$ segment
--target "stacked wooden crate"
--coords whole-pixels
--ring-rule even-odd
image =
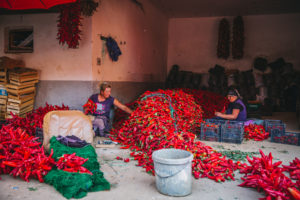
[[[0,120],[6,119],[5,118],[7,109],[6,105],[7,107],[7,95],[6,84],[2,84],[1,82],[0,87]]]
[[[25,117],[27,113],[32,111],[34,106],[34,102],[36,91],[36,87],[35,85],[38,81],[38,73],[36,70],[27,68],[16,68],[14,69],[9,71],[9,84],[6,85],[7,89],[8,96],[7,107],[7,114],[6,118],[10,118],[12,117],[10,113],[12,113],[21,117]]]
[[[7,98],[7,92],[6,88],[7,78],[7,68],[3,67],[1,67],[0,70],[0,120],[5,119],[6,112]]]
[[[7,82],[7,68],[2,68],[1,66],[0,71],[0,84],[6,84]]]

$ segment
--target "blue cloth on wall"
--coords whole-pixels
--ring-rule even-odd
[[[118,58],[122,53],[117,43],[113,38],[109,37],[107,38],[106,39],[106,44],[109,54],[109,55],[113,62],[114,61],[118,61]]]

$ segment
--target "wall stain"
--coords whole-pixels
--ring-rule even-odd
[[[56,71],[61,72],[63,72],[63,70],[61,66],[59,65],[56,67]]]

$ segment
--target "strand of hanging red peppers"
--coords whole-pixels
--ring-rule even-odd
[[[80,28],[81,24],[80,19],[81,21],[81,16],[80,0],[75,1],[77,2],[71,4],[67,4],[60,6],[60,13],[57,26],[58,28],[57,39],[59,40],[59,44],[65,45],[63,44],[67,44],[69,48],[77,48],[79,44],[80,39],[81,39],[80,35],[81,31]]]

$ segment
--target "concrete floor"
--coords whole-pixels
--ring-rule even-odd
[[[253,189],[236,186],[241,183],[239,171],[236,172],[237,181],[228,181],[224,183],[217,183],[206,178],[197,180],[193,178],[193,187],[191,195],[184,197],[170,197],[159,193],[155,186],[155,177],[148,174],[140,167],[134,166],[138,163],[135,160],[128,163],[115,159],[116,155],[125,158],[129,158],[129,151],[120,149],[118,145],[113,148],[97,148],[98,158],[101,165],[101,169],[104,173],[106,179],[110,182],[112,187],[110,191],[94,192],[89,193],[84,199],[89,200],[100,199],[121,200],[159,200],[168,199],[166,200],[181,199],[194,200],[198,199],[221,200],[234,200],[236,199],[249,200],[257,199],[265,196]],[[28,183],[20,179],[15,179],[7,175],[1,175],[0,188],[0,200],[40,200],[42,196],[43,200],[57,199],[55,200],[65,199],[62,195],[55,190],[52,186],[32,180]],[[263,142],[245,141],[240,145],[224,143],[210,142],[204,142],[217,150],[238,150],[252,152],[257,152],[260,148],[266,153],[272,152],[275,160],[282,160],[283,164],[287,164],[296,157],[300,158],[300,147],[297,146],[272,143],[268,140]],[[269,119],[281,119],[287,123],[287,130],[292,131],[299,131],[297,127],[296,120],[292,113],[276,113],[271,117],[266,117]],[[36,191],[31,191],[33,189]]]

